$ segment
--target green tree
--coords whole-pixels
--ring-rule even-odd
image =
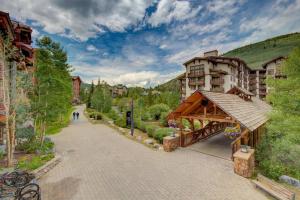
[[[35,86],[35,94],[32,98],[33,104],[33,108],[38,128],[41,128],[41,134],[40,138],[42,144],[47,126],[56,121],[60,119],[64,113],[68,113],[72,106],[71,104],[72,92],[72,83],[71,79],[70,72],[71,67],[67,63],[67,54],[60,45],[60,44],[53,41],[48,37],[44,37],[36,41],[39,48],[38,48],[36,52],[36,67],[35,76],[37,83]]]
[[[300,47],[293,51],[284,64],[281,70],[286,75],[287,79],[275,79],[269,78],[267,82],[271,92],[267,97],[267,99],[273,106],[273,110],[270,116],[270,120],[267,125],[267,134],[265,134],[261,143],[258,149],[257,157],[259,161],[259,166],[266,175],[272,178],[276,178],[283,174],[289,175],[294,177],[300,179],[300,163],[299,159],[300,151],[300,87]]]
[[[89,92],[86,105],[88,107],[86,108],[91,108],[91,101],[94,91],[94,85],[93,80],[89,91]]]
[[[101,85],[100,83],[100,81],[93,92],[91,99],[91,107],[95,109],[100,112],[108,113],[111,109],[112,105],[112,98],[110,93],[107,87]]]

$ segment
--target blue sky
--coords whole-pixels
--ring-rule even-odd
[[[183,62],[195,56],[200,56],[206,51],[217,49],[222,53],[235,48],[271,37],[283,34],[300,31],[300,0],[231,0],[227,1],[215,0],[208,1],[196,0],[109,0],[63,0],[27,0],[25,4],[23,0],[0,0],[1,10],[9,12],[11,17],[28,24],[33,27],[33,37],[38,38],[44,35],[48,35],[63,45],[69,56],[69,62],[74,68],[73,75],[80,75],[85,82],[95,81],[99,78],[111,84],[123,83],[129,86],[141,86],[148,87],[163,83],[175,77],[184,71]]]

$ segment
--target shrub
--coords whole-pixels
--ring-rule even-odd
[[[118,119],[119,116],[115,110],[111,109],[107,116],[113,120],[114,120],[114,121]]]
[[[118,117],[115,121],[114,123],[118,126],[124,128],[126,128],[126,121],[125,117]]]
[[[35,153],[36,153],[40,147],[40,143],[38,141],[34,140],[32,141],[27,141],[18,143],[18,146],[17,144],[16,149],[20,151],[24,151],[26,153],[30,153],[28,154]]]
[[[155,130],[159,128],[158,127],[153,125],[146,125],[145,128],[147,133],[149,137],[153,137],[154,135]]]
[[[146,132],[146,126],[145,122],[141,121],[143,120],[138,119],[137,118],[134,122],[135,127],[144,132]]]
[[[141,116],[141,120],[145,121],[149,121],[151,117],[149,112],[147,111],[146,111],[142,113]]]
[[[186,119],[182,119],[182,124],[184,127],[185,128],[191,128],[191,126],[190,122]]]
[[[199,120],[194,120],[194,126],[195,130],[198,130],[202,128],[201,124]]]
[[[161,113],[166,112],[167,112],[171,109],[167,106],[169,105],[163,104],[156,104],[154,105],[149,108],[149,112],[152,119],[159,120],[161,117]]]
[[[162,112],[160,117],[160,121],[163,126],[167,127],[168,126],[168,122],[167,117],[169,113],[170,112]]]
[[[24,127],[20,128],[17,128],[16,133],[17,140],[18,139],[32,140],[35,137],[34,128],[30,127]]]
[[[89,117],[94,119],[97,120],[101,120],[102,118],[102,114],[99,112],[91,112],[89,115]]]
[[[163,143],[163,138],[166,136],[171,135],[174,131],[174,129],[170,128],[160,128],[156,130],[154,134],[154,138],[160,142],[161,143]]]

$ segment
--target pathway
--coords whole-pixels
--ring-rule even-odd
[[[266,197],[256,190],[253,187],[249,181],[233,173],[232,162],[210,156],[186,149],[181,149],[171,153],[167,153],[162,151],[154,151],[119,134],[114,130],[104,125],[94,125],[89,123],[82,113],[84,108],[81,106],[77,108],[81,115],[80,120],[73,122],[58,135],[53,136],[56,146],[57,152],[62,155],[62,162],[53,169],[40,180],[40,184],[42,188],[43,200],[117,200],[188,200],[192,199],[203,200],[246,200],[251,199],[255,200],[266,199]]]

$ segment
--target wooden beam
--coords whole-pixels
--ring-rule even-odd
[[[182,115],[185,115],[189,113],[198,106],[199,106],[200,102],[201,102],[202,98],[201,98],[196,101],[189,107],[184,111],[183,110]]]
[[[207,116],[203,116],[199,115],[200,116],[181,116],[182,118],[191,119],[206,120],[210,121],[221,122],[236,123],[236,121],[230,118],[231,119],[226,118],[226,116],[222,117],[215,116],[211,115]]]
[[[214,115],[218,114],[215,112],[217,111],[216,104],[213,104],[214,111]]]

